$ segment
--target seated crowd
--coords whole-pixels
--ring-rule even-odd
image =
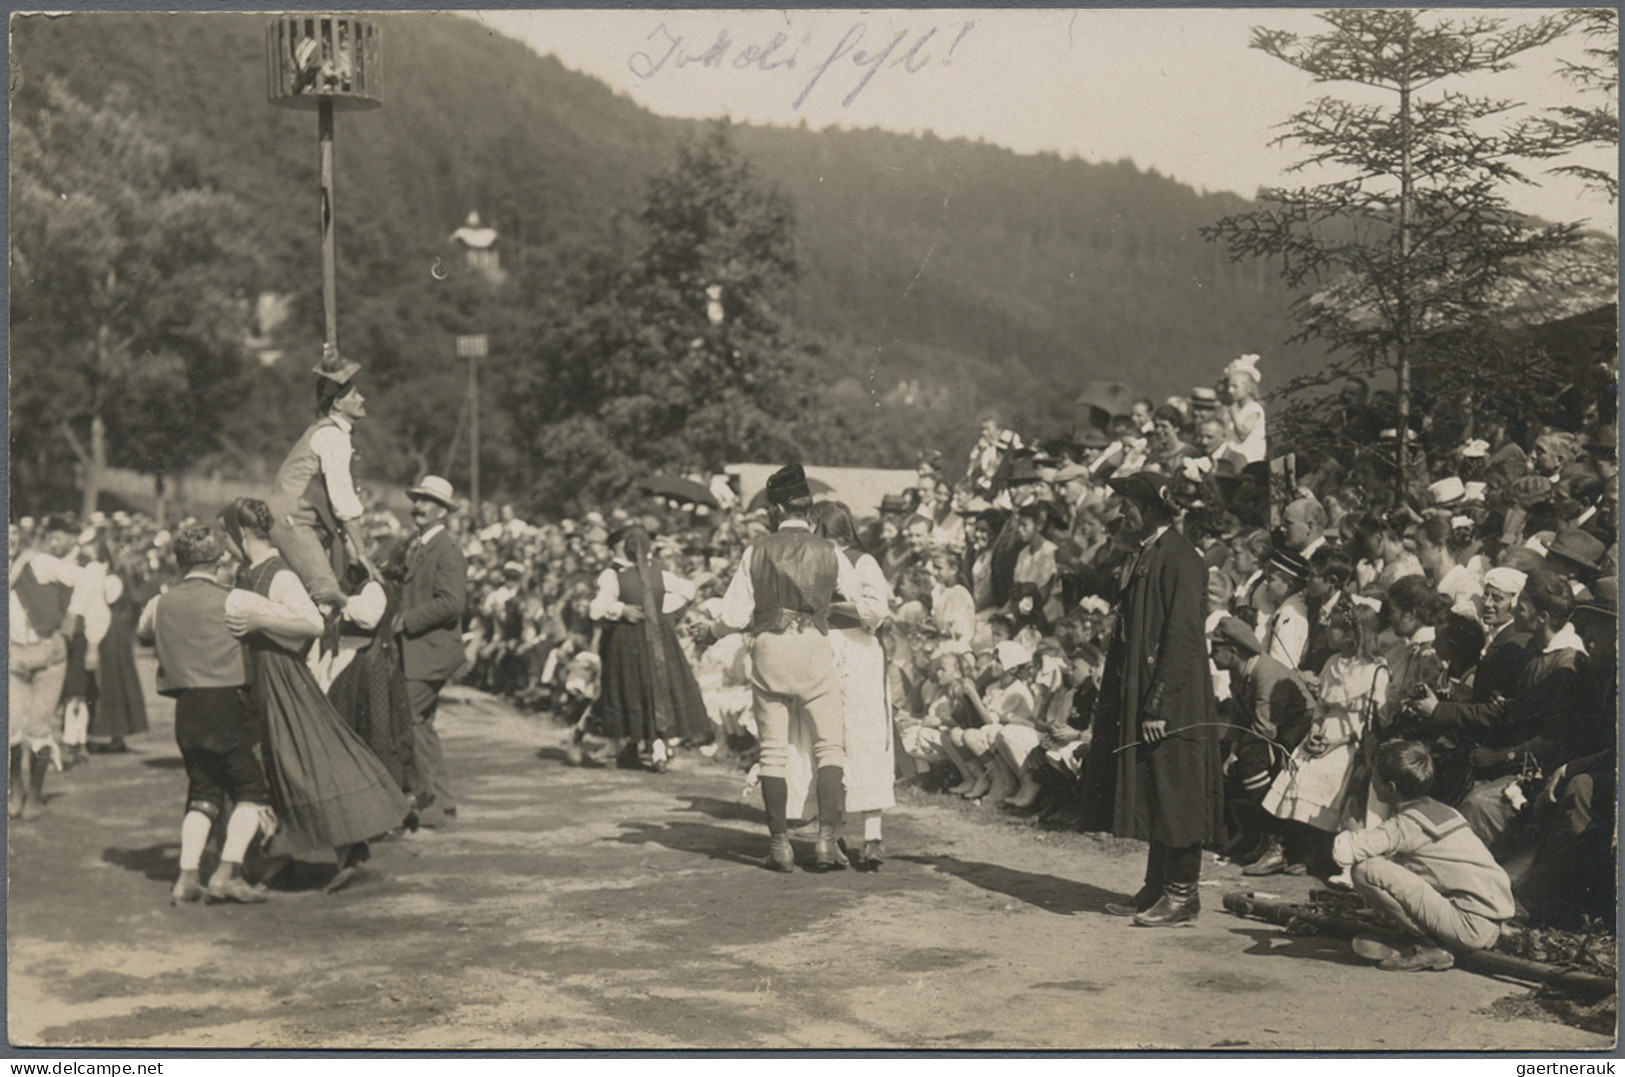
[[[1311,872],[1346,886],[1351,858],[1333,847],[1337,834],[1379,828],[1394,810],[1373,781],[1383,744],[1422,743],[1432,758],[1432,798],[1457,808],[1510,877],[1522,917],[1564,927],[1614,911],[1617,550],[1616,467],[1611,408],[1574,429],[1496,424],[1487,437],[1443,438],[1424,421],[1408,431],[1412,481],[1404,497],[1393,490],[1397,417],[1351,392],[1347,457],[1285,462],[1285,446],[1267,442],[1256,357],[1243,357],[1207,388],[1033,444],[990,419],[962,471],[925,458],[912,489],[886,497],[861,536],[892,588],[892,614],[882,628],[899,781],[1057,826],[1078,825],[1094,702],[1129,552],[1114,533],[1119,504],[1106,481],[1146,470],[1169,475],[1182,513],[1177,525],[1205,557],[1210,656],[1226,734],[1227,856],[1253,875]],[[456,522],[470,567],[466,681],[575,724],[599,691],[593,597],[612,560],[609,536],[630,523],[647,530],[663,568],[693,586],[683,619],[710,619],[747,545],[768,530],[765,510],[749,511],[718,481],[714,507],[651,502],[533,526],[506,507]],[[748,766],[755,756],[747,652],[735,634],[696,654],[687,632],[679,633],[706,702],[711,736],[686,736],[687,747]],[[400,527],[385,513],[372,514],[377,539]],[[140,571],[160,573],[161,541]]]

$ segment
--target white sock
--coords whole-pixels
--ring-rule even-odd
[[[865,841],[880,841],[882,837],[882,815],[880,811],[876,810],[860,813],[863,821],[863,832]]]
[[[88,739],[88,728],[90,717],[88,705],[81,699],[75,699],[68,704],[64,711],[64,728],[62,740],[65,745],[72,747],[83,747]]]
[[[184,816],[181,829],[181,842],[179,865],[182,870],[198,871],[203,853],[213,826],[213,820],[203,812],[190,809]]]
[[[259,805],[245,802],[236,805],[229,819],[221,856],[222,863],[241,865],[249,846],[259,829]]]

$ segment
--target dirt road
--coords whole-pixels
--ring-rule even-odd
[[[690,755],[666,775],[566,768],[558,760],[559,731],[497,702],[465,693],[441,710],[449,761],[463,798],[456,829],[374,846],[375,876],[334,897],[320,894],[321,868],[309,871],[310,886],[259,906],[169,907],[184,786],[167,702],[151,695],[154,728],[125,755],[105,756],[50,781],[47,817],[10,827],[9,1032],[13,1045],[238,1048],[1134,1048],[1560,1050],[1608,1048],[1609,1037],[1544,1020],[1510,1016],[1505,1000],[1528,990],[1462,971],[1394,976],[1363,965],[1337,940],[1299,937],[1222,912],[1220,894],[1243,885],[1235,868],[1207,866],[1203,916],[1194,927],[1154,932],[1103,915],[1101,904],[1138,886],[1140,846],[983,823],[933,797],[915,797],[887,817],[888,861],[880,874],[778,875],[752,865],[766,845],[757,804],[740,800],[740,776]],[[1301,896],[1305,880],[1269,880],[1272,892]]]

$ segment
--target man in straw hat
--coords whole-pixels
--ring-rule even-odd
[[[363,508],[352,477],[353,448],[351,438],[354,422],[366,415],[365,399],[354,379],[361,366],[328,350],[316,368],[316,421],[300,436],[279,468],[268,502],[274,516],[271,540],[305,585],[315,603],[332,612],[345,598],[338,582],[351,555],[376,579],[379,574],[368,553],[362,526]]]
[[[828,616],[835,593],[857,595],[860,585],[833,542],[813,533],[809,518],[813,502],[802,467],[790,464],[769,477],[766,492],[776,530],[748,547],[724,598],[720,617],[714,624],[696,628],[694,635],[704,641],[746,629],[756,637],[751,647],[753,706],[760,737],[761,785],[771,843],[764,865],[782,873],[793,870],[793,855],[788,836],[788,763],[791,708],[799,708],[812,724],[819,821],[814,870],[825,871],[849,866],[839,847],[839,830],[845,805],[843,711],[829,638]]]
[[[457,506],[450,481],[430,474],[407,492],[417,533],[409,542],[406,557],[406,574],[394,630],[400,637],[408,700],[414,716],[413,765],[407,780],[420,812],[420,825],[431,828],[449,823],[456,818],[456,802],[447,777],[441,743],[434,726],[439,690],[463,663],[461,620],[466,601],[467,567],[463,553],[443,522]]]
[[[1219,724],[1205,645],[1205,568],[1200,554],[1173,525],[1176,514],[1165,475],[1143,472],[1110,482],[1123,501],[1119,523],[1134,552],[1125,567],[1097,705],[1086,787],[1085,826],[1150,842],[1144,886],[1125,903],[1106,906],[1111,915],[1130,916],[1140,926],[1170,926],[1195,919],[1201,908],[1197,894],[1203,844],[1220,838],[1224,827]]]

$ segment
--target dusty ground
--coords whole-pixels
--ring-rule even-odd
[[[1369,969],[1335,940],[1305,938],[1222,912],[1220,894],[1243,886],[1235,867],[1206,867],[1205,912],[1194,928],[1141,930],[1101,913],[1102,903],[1138,886],[1141,847],[987,823],[937,797],[914,797],[887,816],[889,860],[881,874],[776,875],[751,864],[766,846],[756,804],[740,801],[740,776],[688,755],[667,776],[562,767],[556,729],[466,693],[441,710],[449,759],[463,798],[456,830],[374,846],[374,877],[335,897],[311,889],[277,894],[267,906],[169,907],[184,786],[167,702],[152,696],[153,727],[126,756],[106,756],[50,781],[48,817],[9,831],[9,1035],[14,1046],[265,1048],[1136,1048],[1535,1050],[1607,1049],[1612,1038],[1544,1019],[1524,987],[1458,971],[1400,976]],[[1274,878],[1270,891],[1301,897],[1309,882]]]

